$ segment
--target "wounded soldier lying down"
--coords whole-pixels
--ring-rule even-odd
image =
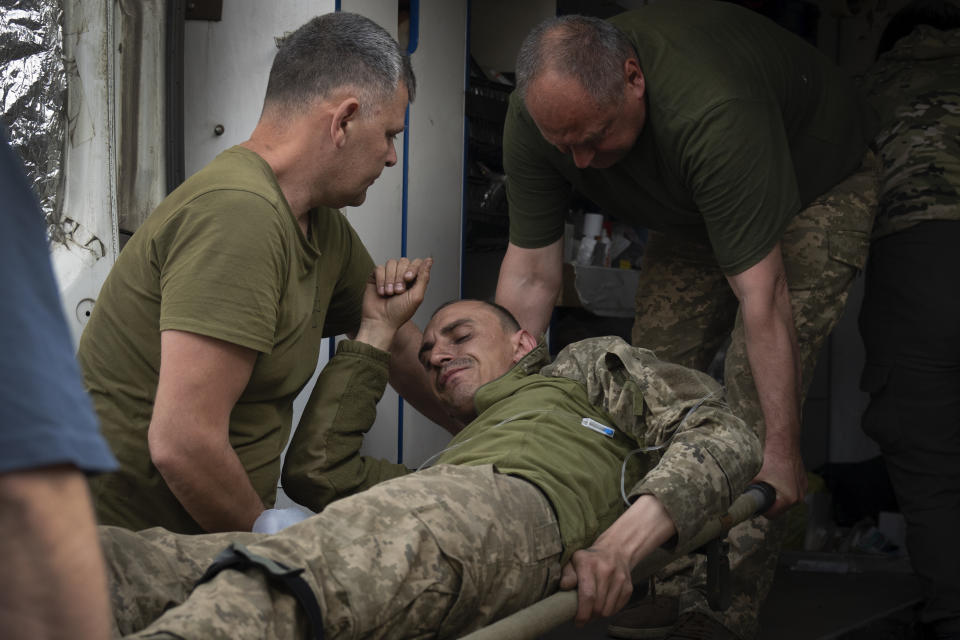
[[[286,488],[298,500],[322,512],[274,534],[227,533],[187,536],[152,528],[139,533],[103,526],[102,536],[111,578],[114,613],[118,634],[154,638],[454,638],[527,606],[559,589],[578,589],[578,621],[612,614],[626,603],[631,592],[630,569],[658,546],[681,544],[726,507],[760,468],[760,447],[757,437],[724,406],[719,386],[705,374],[667,363],[616,338],[589,339],[569,346],[549,365],[546,350],[503,309],[480,301],[455,302],[439,308],[426,327],[419,355],[438,397],[453,416],[468,424],[427,469],[407,474],[401,467],[360,456],[356,453],[387,379],[389,341],[422,300],[432,261],[411,263],[412,283],[401,294],[379,296],[374,282],[368,285],[361,328],[354,341],[344,341],[322,373],[330,392],[307,408],[304,419],[322,421],[322,442],[294,442],[289,453],[315,465],[305,485]]]

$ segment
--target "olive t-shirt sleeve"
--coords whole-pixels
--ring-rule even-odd
[[[335,229],[343,259],[337,283],[330,301],[323,330],[323,336],[334,336],[344,334],[353,334],[358,330],[361,318],[362,302],[367,281],[374,268],[373,260],[355,231],[341,212],[330,209],[330,215],[335,216],[331,229]]]
[[[242,190],[219,190],[201,195],[178,212],[179,224],[170,224],[158,234],[154,242],[152,260],[157,261],[160,275],[161,304],[159,329],[186,331],[216,338],[268,354],[273,348],[284,274],[288,272],[288,258],[284,249],[284,230],[280,216],[287,213],[277,211],[261,197]]]
[[[760,101],[732,100],[714,107],[679,138],[680,163],[694,201],[703,218],[719,266],[726,275],[735,275],[755,265],[773,249],[791,219],[800,210],[800,198],[790,148],[778,109]]]
[[[541,136],[535,124],[525,110],[517,94],[511,96],[505,124],[503,142],[503,159],[507,180],[507,197],[510,221],[510,242],[520,247],[529,249],[547,246],[563,236],[564,211],[568,204],[571,188],[568,182],[549,160],[549,145]]]

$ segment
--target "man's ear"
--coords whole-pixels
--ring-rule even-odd
[[[347,128],[358,118],[359,104],[357,99],[353,97],[347,97],[334,107],[330,125],[330,133],[334,146],[341,149],[346,144]]]
[[[628,90],[637,100],[642,100],[645,93],[645,79],[638,61],[634,58],[628,58],[624,63],[624,76]]]
[[[511,338],[514,346],[513,364],[518,362],[537,346],[537,341],[531,333],[523,329],[519,329]]]

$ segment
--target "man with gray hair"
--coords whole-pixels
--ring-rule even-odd
[[[848,289],[865,263],[876,198],[874,159],[866,146],[875,131],[876,117],[845,74],[809,44],[756,13],[730,3],[676,0],[652,5],[605,20],[567,15],[541,24],[524,41],[517,64],[518,89],[511,98],[504,133],[504,164],[509,183],[510,243],[501,267],[496,300],[514,313],[525,328],[535,333],[545,329],[561,283],[564,215],[573,188],[608,215],[651,231],[637,289],[633,343],[653,349],[660,357],[703,370],[728,339],[724,376],[732,408],[765,439],[764,464],[758,477],[778,489],[772,517],[802,499],[807,479],[800,453],[800,408],[822,344],[844,309]],[[756,632],[756,612],[772,578],[779,525],[759,517],[733,534],[734,606],[720,618],[693,589],[683,591],[681,624],[696,626],[667,637],[749,638]],[[613,629],[625,637],[641,637],[642,629]]]
[[[100,522],[136,529],[159,525],[178,532],[249,530],[258,516],[274,503],[280,472],[280,458],[291,429],[293,400],[313,374],[323,337],[355,332],[360,323],[362,295],[375,265],[338,207],[359,205],[383,169],[397,163],[394,138],[404,130],[405,109],[414,96],[415,81],[410,62],[387,32],[366,18],[348,13],[318,16],[285,38],[273,62],[261,118],[248,140],[225,151],[166,198],[128,242],[105,283],[79,345],[79,362],[106,437],[120,463],[119,471],[94,479],[93,493]],[[420,332],[408,322],[394,340],[391,373],[399,391],[430,416],[443,416],[430,397],[423,372],[415,360]],[[408,273],[405,262],[392,262],[393,269],[381,278],[384,289],[403,291]],[[291,455],[285,473],[295,477],[303,460]]]

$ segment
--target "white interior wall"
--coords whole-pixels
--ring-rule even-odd
[[[223,4],[222,21],[186,21],[184,40],[184,117],[185,173],[189,176],[201,169],[223,150],[247,139],[259,119],[271,63],[277,49],[275,38],[294,30],[313,17],[334,10],[334,0],[286,0],[281,3],[270,3],[257,0],[234,0]],[[218,136],[214,133],[216,125],[223,125],[224,133]]]
[[[114,111],[115,35],[116,8],[112,2],[83,2],[72,0],[64,3],[63,39],[67,84],[67,127],[62,171],[65,176],[62,198],[63,218],[73,220],[66,242],[51,245],[51,258],[60,291],[61,301],[75,346],[101,287],[118,254],[116,175],[116,124]]]
[[[411,57],[418,82],[417,98],[410,108],[407,213],[407,251],[412,257],[434,256],[435,264],[426,298],[414,320],[422,329],[434,310],[443,302],[460,297],[465,123],[464,115],[467,32],[467,0],[419,0],[419,42]],[[409,465],[417,465],[444,446],[449,439],[448,433],[421,415],[409,405],[405,405],[403,451],[403,461]]]
[[[493,71],[514,71],[517,51],[521,42],[532,27],[547,17],[556,15],[556,0],[524,0],[520,2],[513,0],[472,0],[470,17],[471,53],[486,73]]]
[[[117,87],[115,105],[117,126],[117,215],[119,228],[124,232],[135,231],[167,194],[166,155],[166,55],[167,0],[121,0],[118,5],[116,55],[118,62],[115,74]]]

